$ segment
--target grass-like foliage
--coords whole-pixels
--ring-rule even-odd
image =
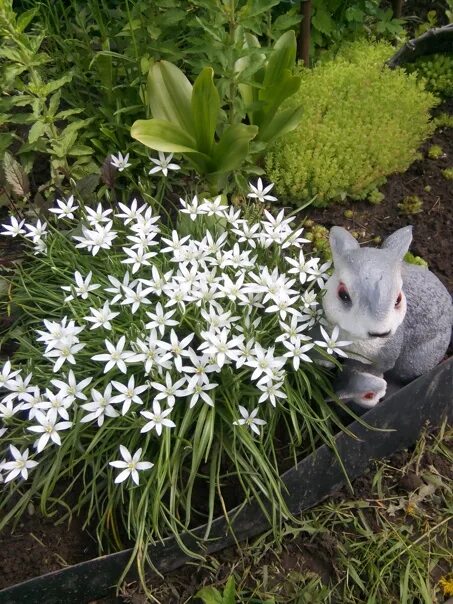
[[[429,118],[429,111],[436,103],[435,98],[417,83],[415,76],[408,76],[401,70],[389,70],[383,63],[392,53],[392,48],[384,43],[375,44],[359,41],[346,46],[334,60],[319,63],[313,70],[303,70],[301,87],[289,102],[302,104],[304,115],[297,128],[282,140],[278,141],[266,159],[266,170],[280,192],[297,200],[304,200],[316,195],[315,205],[324,206],[347,195],[357,198],[364,198],[390,174],[405,170],[415,158],[418,146],[434,130]]]
[[[233,484],[239,502],[255,495],[273,516],[275,527],[287,513],[279,479],[279,460],[292,458],[321,441],[332,443],[332,424],[341,425],[326,397],[331,395],[329,381],[319,359],[332,360],[334,352],[345,357],[334,331],[320,327],[316,336],[312,330],[322,319],[320,297],[329,265],[304,256],[302,232],[281,211],[276,218],[256,204],[272,197],[259,181],[243,211],[227,205],[226,198],[181,200],[177,230],[172,230],[147,204],[138,201],[89,207],[73,198],[58,201],[48,222],[11,218],[2,234],[25,239],[26,255],[10,286],[8,308],[17,319],[6,336],[17,341],[18,351],[3,367],[1,416],[0,471],[9,495],[2,498],[2,525],[21,514],[30,499],[38,498],[45,513],[60,505],[72,512],[83,512],[86,524],[96,526],[100,545],[113,542],[119,548],[124,534],[133,541],[143,563],[146,544],[169,533],[179,534],[183,528],[210,521]]]

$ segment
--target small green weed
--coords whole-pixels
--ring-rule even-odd
[[[453,180],[453,167],[450,167],[445,169],[441,172],[443,176],[446,180]]]
[[[412,195],[410,196],[406,196],[401,203],[398,203],[397,206],[401,214],[411,215],[419,213],[423,211],[423,202],[418,195]]]
[[[431,145],[428,150],[427,156],[431,159],[436,160],[440,158],[444,155],[444,152],[442,148],[438,145]]]

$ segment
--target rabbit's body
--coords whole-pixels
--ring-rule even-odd
[[[333,227],[330,238],[334,261],[335,271],[326,285],[326,295],[323,303],[327,320],[333,325],[337,324],[340,328],[340,339],[352,342],[347,351],[350,358],[345,364],[343,374],[339,380],[337,390],[338,395],[368,407],[376,404],[385,392],[386,383],[383,375],[404,382],[408,381],[431,369],[442,360],[450,342],[453,319],[453,306],[450,294],[437,277],[427,269],[405,263],[402,259],[408,248],[411,240],[411,227],[407,227],[396,232],[384,242],[382,249],[361,248],[345,229]],[[362,391],[368,375],[370,387]],[[360,393],[353,390],[360,387]]]

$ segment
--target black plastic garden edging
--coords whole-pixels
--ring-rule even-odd
[[[431,29],[426,32],[417,38],[410,40],[405,44],[387,61],[387,65],[392,68],[413,62],[418,58],[424,56],[437,53],[453,53],[453,23],[445,26]]]
[[[388,397],[361,417],[372,429],[356,421],[348,426],[356,438],[340,433],[336,438],[336,446],[349,479],[359,476],[365,471],[371,460],[385,457],[414,443],[427,421],[433,427],[438,426],[445,418],[453,422],[453,357]],[[132,552],[129,548],[121,552],[101,557],[32,579],[0,591],[0,604],[85,604],[91,600],[112,594]],[[345,482],[345,475],[334,453],[324,445],[281,476],[288,492],[286,499],[291,513],[296,514],[313,506],[341,487]],[[238,541],[255,536],[268,528],[268,521],[256,503],[251,503],[239,510],[235,509],[229,513],[229,524],[222,515],[213,522],[209,542],[203,541],[206,526],[201,526],[182,536],[183,541],[191,551],[203,554],[216,552]],[[176,569],[189,560],[172,536],[151,547],[151,557],[156,569],[164,574]]]

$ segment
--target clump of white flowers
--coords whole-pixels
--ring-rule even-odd
[[[5,235],[24,238],[35,255],[33,269],[24,264],[22,283],[32,274],[31,288],[43,288],[42,297],[24,288],[31,301],[23,305],[29,337],[22,339],[14,366],[7,360],[0,376],[3,397],[0,403],[0,468],[4,481],[14,482],[40,471],[41,461],[52,465],[56,446],[69,455],[80,450],[85,464],[90,455],[102,457],[95,470],[108,476],[110,482],[141,485],[151,482],[183,442],[207,456],[217,430],[231,431],[236,441],[259,447],[276,412],[302,416],[312,389],[320,388],[310,367],[333,352],[344,355],[337,332],[325,324],[321,331],[314,328],[322,321],[320,299],[329,266],[304,251],[303,231],[281,210],[276,216],[264,209],[259,220],[248,221],[241,209],[228,205],[225,197],[181,199],[179,227],[172,229],[144,202],[119,203],[115,208],[99,205],[91,209],[72,197],[58,201],[52,215],[58,229],[39,220],[34,224],[14,218],[2,228]],[[269,189],[260,182],[251,188],[251,199],[269,201]],[[52,282],[39,284],[41,270],[52,277]],[[111,159],[125,166],[129,156]],[[139,481],[139,472],[146,472],[145,481]],[[44,315],[48,298],[49,315]],[[111,468],[121,468],[119,476]]]

